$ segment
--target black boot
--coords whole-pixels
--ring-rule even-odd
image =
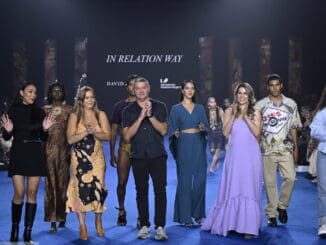
[[[12,202],[12,227],[10,241],[12,242],[16,242],[18,241],[19,231],[19,225],[21,218],[23,203],[21,204],[16,204]]]
[[[27,203],[26,202],[25,215],[25,221],[24,238],[24,242],[32,242],[31,233],[34,220],[36,211],[37,204]]]

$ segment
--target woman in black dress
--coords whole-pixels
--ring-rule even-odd
[[[14,242],[18,240],[19,230],[19,226],[24,198],[25,192],[26,194],[24,242],[31,242],[31,232],[36,211],[37,190],[39,185],[40,176],[46,176],[46,165],[44,151],[41,143],[47,138],[47,131],[54,123],[54,119],[51,114],[46,117],[44,111],[34,103],[37,96],[37,90],[35,85],[31,82],[24,82],[21,87],[14,102],[9,109],[7,114],[1,115],[1,124],[3,127],[3,135],[5,140],[9,139],[13,136],[13,141],[10,156],[10,160],[8,172],[8,176],[12,177],[14,192],[12,203],[12,227],[10,241]]]

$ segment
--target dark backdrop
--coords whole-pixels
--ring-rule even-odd
[[[57,41],[57,67],[58,79],[67,86],[70,104],[74,95],[74,59],[73,46],[75,37],[88,37],[88,81],[96,90],[101,108],[110,113],[114,102],[125,95],[125,88],[121,86],[105,86],[107,80],[124,81],[129,73],[135,73],[147,77],[152,84],[152,95],[170,105],[178,102],[177,90],[160,90],[160,79],[167,77],[173,83],[189,78],[199,80],[198,54],[199,54],[198,38],[204,36],[214,36],[214,71],[223,82],[228,80],[227,53],[227,43],[230,38],[237,37],[243,40],[244,80],[258,81],[259,68],[258,64],[259,50],[255,48],[263,37],[271,38],[273,45],[272,70],[287,79],[288,65],[288,38],[301,38],[303,42],[303,92],[308,93],[319,92],[325,81],[323,72],[326,67],[325,28],[325,1],[319,0],[218,0],[214,1],[176,0],[172,1],[134,0],[116,0],[112,1],[88,0],[58,0],[54,1],[44,0],[1,0],[0,5],[0,63],[1,83],[0,97],[5,97],[12,94],[12,40],[26,40],[29,60],[27,78],[40,84],[40,95],[45,88],[41,86],[44,76],[43,71],[44,41],[49,38]],[[183,62],[179,64],[105,64],[107,53],[157,54],[178,53],[184,54]],[[226,93],[224,82],[213,85],[215,95],[222,98]]]

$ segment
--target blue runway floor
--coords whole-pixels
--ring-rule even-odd
[[[107,160],[107,167],[106,180],[109,190],[109,194],[106,203],[108,208],[103,217],[105,233],[105,237],[101,238],[96,236],[93,213],[88,213],[86,217],[89,237],[89,241],[83,241],[79,240],[79,225],[75,214],[69,214],[67,218],[67,227],[55,233],[49,233],[50,224],[43,221],[44,211],[44,179],[42,179],[38,194],[38,205],[37,212],[32,234],[33,240],[38,244],[54,245],[59,244],[110,244],[114,245],[133,244],[165,244],[173,245],[180,244],[184,245],[191,244],[232,244],[236,245],[247,244],[278,244],[282,245],[289,244],[326,244],[326,240],[320,239],[317,235],[317,203],[316,184],[312,183],[304,177],[305,173],[299,173],[297,177],[295,188],[290,205],[288,210],[289,220],[286,225],[280,225],[276,228],[270,228],[266,226],[266,218],[263,216],[263,225],[260,236],[256,239],[246,240],[240,235],[235,234],[227,237],[217,236],[200,230],[200,226],[194,226],[190,228],[184,227],[172,222],[174,197],[177,183],[176,176],[176,166],[170,154],[168,160],[168,178],[167,193],[168,197],[167,218],[166,230],[170,240],[163,242],[158,242],[154,240],[154,229],[152,225],[152,237],[147,240],[137,240],[136,235],[137,231],[136,226],[137,210],[135,198],[135,194],[134,181],[131,173],[127,188],[126,205],[128,225],[124,227],[120,227],[116,226],[116,222],[118,211],[113,207],[117,207],[116,186],[117,180],[116,169],[112,168]],[[13,193],[11,179],[7,177],[7,171],[0,171],[0,244],[11,244],[8,242],[11,225],[11,201]],[[207,174],[206,203],[207,206],[206,211],[207,213],[214,200],[221,173],[222,163],[220,169],[213,173]],[[151,187],[149,199],[151,223],[153,223],[153,191]],[[263,208],[266,203],[265,193],[263,193]],[[23,221],[20,227],[21,233],[20,237],[22,240]],[[208,152],[208,163],[212,160]],[[105,143],[105,149],[108,153],[108,145]]]

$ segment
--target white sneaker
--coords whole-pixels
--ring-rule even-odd
[[[168,238],[168,237],[163,227],[160,226],[156,229],[155,234],[155,239],[158,240],[167,240]]]
[[[322,237],[326,237],[326,225],[322,225],[321,227],[320,225],[318,232],[318,236]]]
[[[313,183],[318,183],[318,182],[317,178],[314,178],[310,181]]]
[[[137,238],[140,239],[146,239],[150,237],[150,228],[146,226],[144,226],[138,231]]]

